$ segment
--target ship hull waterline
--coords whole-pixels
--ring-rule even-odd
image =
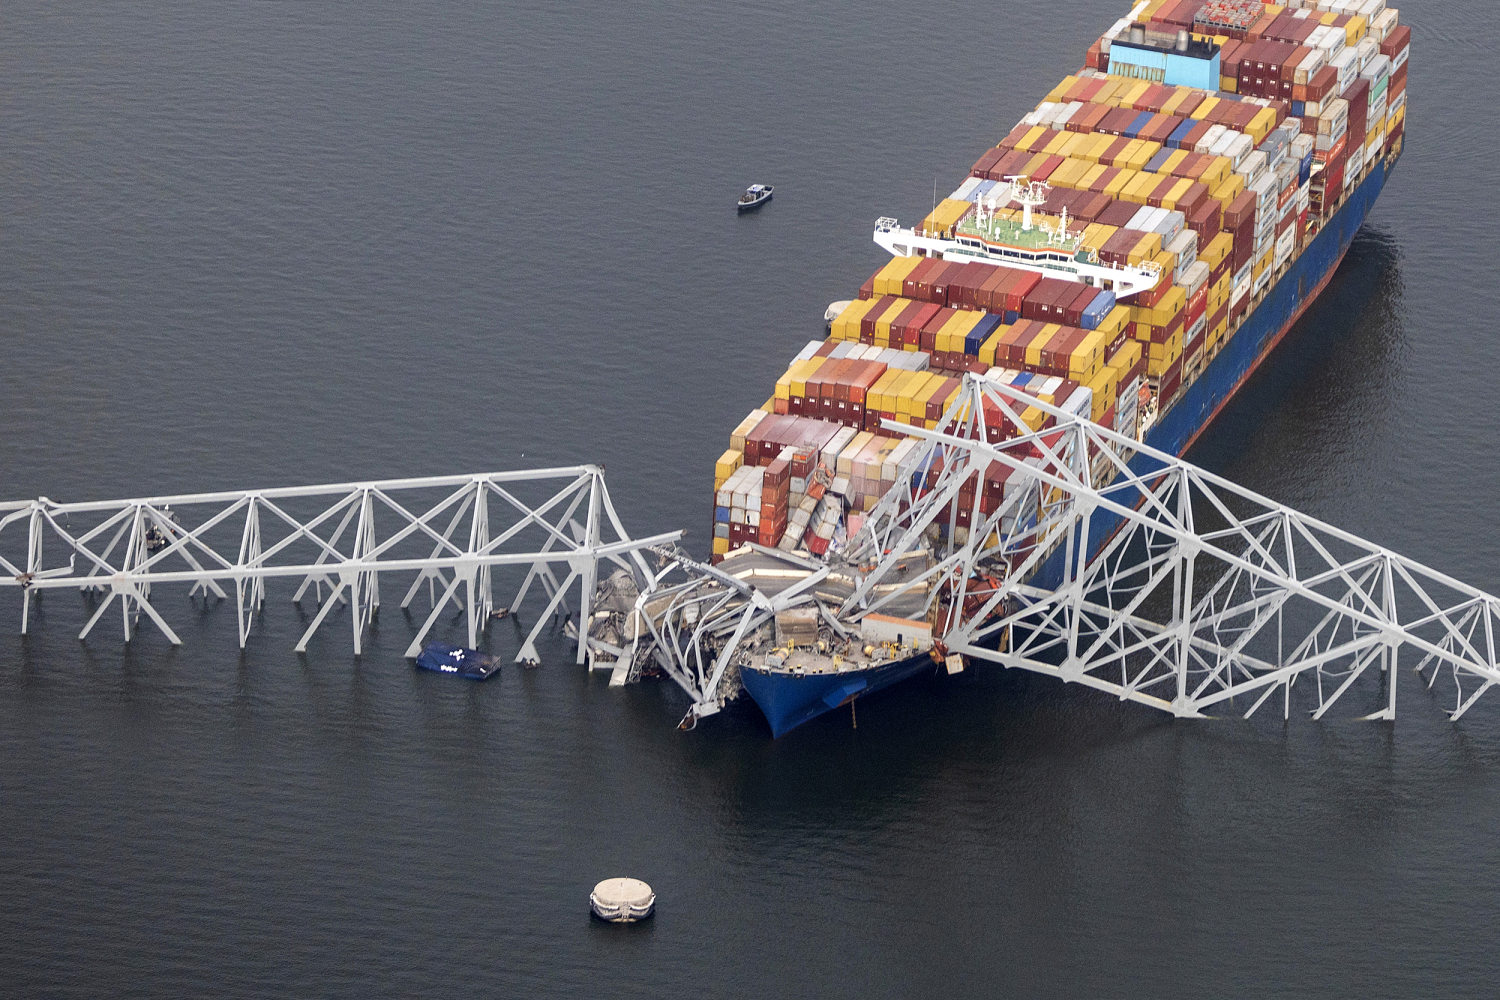
[[[1159,451],[1183,455],[1277,345],[1332,279],[1380,192],[1396,159],[1381,157],[1313,239],[1294,257],[1233,335],[1149,430],[1144,442]],[[916,675],[935,661],[926,652],[867,670],[828,675],[795,675],[781,671],[744,669],[741,683],[767,719],[775,738],[850,701]],[[1097,514],[1092,519],[1087,544],[1091,559],[1120,527],[1121,519]],[[1028,581],[1042,587],[1056,586],[1063,578],[1065,552],[1061,546]],[[1152,471],[1148,460],[1139,457],[1131,466],[1138,473]]]

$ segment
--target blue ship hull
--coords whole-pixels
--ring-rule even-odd
[[[1161,451],[1181,456],[1282,338],[1331,278],[1384,186],[1390,165],[1382,156],[1313,240],[1289,264],[1287,270],[1270,288],[1197,377],[1181,391],[1175,403],[1160,413],[1144,442]],[[745,687],[765,715],[776,737],[842,704],[910,677],[934,662],[927,653],[863,672],[812,676],[746,669],[741,676]],[[1121,524],[1119,519],[1095,514],[1087,542],[1092,558]],[[1064,551],[1062,547],[1031,577],[1032,584],[1055,587],[1062,579]],[[1132,466],[1137,473],[1150,471],[1149,459],[1138,457]]]
[[[869,669],[831,674],[797,674],[744,667],[741,676],[742,683],[764,714],[776,737],[824,713],[860,697],[907,679],[923,671],[935,669],[935,661],[927,651],[903,659],[880,664]]]

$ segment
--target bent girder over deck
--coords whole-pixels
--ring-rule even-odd
[[[765,589],[677,554],[640,595],[615,610],[632,610],[625,648],[612,649],[635,673],[654,663],[694,699],[685,724],[714,713],[739,692],[736,665],[749,662],[777,611],[812,604],[835,632],[854,628],[863,616],[904,603],[903,616],[919,617],[912,600],[919,595],[952,670],[961,656],[1058,677],[1185,718],[1232,712],[1251,716],[1274,698],[1288,717],[1294,703],[1319,719],[1341,698],[1363,697],[1365,718],[1395,718],[1397,664],[1412,665],[1432,688],[1440,676],[1452,687],[1454,720],[1500,679],[1500,600],[1398,554],[981,375],[970,375],[936,431],[885,420],[886,431],[921,437],[933,446],[911,459],[853,537],[835,540],[826,562],[798,554],[748,547],[759,559],[780,561]],[[1022,413],[1037,407],[1055,421],[1039,433],[1027,430]],[[985,477],[1007,482],[1002,501],[985,500]],[[986,442],[997,422],[1022,432],[998,443]],[[926,559],[911,573],[915,553]]]
[[[1184,461],[990,380],[972,374],[939,430],[887,425],[933,443],[944,469],[928,492],[914,496],[911,482],[899,482],[870,516],[866,546],[897,555],[934,524],[943,524],[960,543],[952,546],[937,571],[951,573],[957,607],[985,569],[1003,567],[998,588],[988,584],[981,604],[942,633],[949,652],[1060,677],[1180,716],[1198,717],[1227,710],[1251,716],[1276,694],[1287,717],[1294,699],[1319,719],[1363,678],[1380,688],[1365,718],[1395,719],[1397,662],[1413,665],[1431,687],[1441,675],[1453,685],[1455,720],[1500,678],[1500,656],[1495,637],[1500,600],[1369,541],[1284,506]],[[1012,505],[984,515],[977,498],[969,507],[971,530],[955,532],[956,510],[942,502],[995,462],[1036,480],[1042,493],[1037,531],[1007,534],[1001,527]],[[994,445],[983,440],[995,415],[1016,428],[1030,406],[1054,417],[1055,426]],[[868,596],[856,592],[844,612],[860,607]],[[1087,540],[1107,537],[1092,560]]]
[[[634,541],[626,534],[605,487],[602,468],[586,466],[79,503],[57,503],[47,498],[0,504],[0,588],[18,588],[22,595],[21,631],[27,632],[33,598],[39,591],[72,588],[104,593],[78,637],[83,640],[117,600],[127,642],[143,613],[174,645],[181,641],[152,601],[154,587],[186,583],[189,593],[226,599],[233,586],[243,649],[271,578],[300,579],[293,601],[312,591],[321,606],[295,646],[300,653],[336,606],[349,604],[355,654],[380,603],[382,577],[411,578],[400,606],[408,609],[425,585],[431,607],[405,654],[414,658],[445,607],[466,616],[468,645],[474,646],[496,606],[497,573],[521,577],[506,612],[518,612],[534,584],[541,588],[547,601],[515,659],[536,662],[536,642],[550,617],[571,614],[567,594],[575,581],[579,587],[579,615],[588,618],[601,560],[645,577],[651,572],[641,550],[677,540],[679,531]]]

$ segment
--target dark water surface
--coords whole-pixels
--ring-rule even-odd
[[[55,592],[23,641],[14,604],[0,606],[0,994],[8,996],[1140,996],[1494,997],[1500,961],[1485,932],[1500,905],[1500,704],[1483,703],[1457,726],[1407,672],[1396,722],[1178,722],[1044,679],[986,671],[861,702],[857,731],[838,714],[774,742],[752,708],[676,733],[683,701],[664,685],[610,691],[554,639],[542,669],[475,685],[414,673],[401,654],[411,632],[390,614],[358,660],[338,627],[293,654],[304,616],[276,593],[246,652],[237,650],[232,609],[162,601],[186,643],[176,650],[148,629],[127,649],[108,623],[80,645],[78,600]],[[877,214],[915,218],[1062,76],[1125,6],[1069,0],[1043,4],[753,4],[24,3],[0,17],[0,497],[102,498],[600,461],[632,531],[687,527],[705,548],[711,461],[835,298],[845,298],[882,259],[868,232]],[[1191,454],[1198,463],[1493,591],[1499,589],[1496,296],[1494,11],[1488,4],[1410,2],[1414,44],[1408,152],[1330,289]],[[649,879],[662,896],[656,920],[621,932],[585,918],[588,887],[617,872]],[[729,203],[749,181],[775,182],[777,199],[754,217],[736,218]]]

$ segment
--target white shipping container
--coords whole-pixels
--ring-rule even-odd
[[[1238,171],[1246,156],[1254,151],[1255,145],[1253,140],[1249,135],[1241,133],[1234,133],[1234,137],[1221,155],[1228,157],[1231,161],[1231,169]]]
[[[1355,48],[1359,72],[1363,73],[1373,59],[1380,55],[1379,48],[1379,42],[1367,35],[1358,44]]]
[[[1185,216],[1180,211],[1169,209],[1159,209],[1160,215],[1151,231],[1159,233],[1162,237],[1164,243],[1174,238],[1185,229],[1186,223]]]
[[[1191,298],[1207,281],[1211,273],[1210,269],[1206,261],[1195,259],[1188,267],[1184,269],[1182,279],[1179,283],[1183,285],[1188,297]]]
[[[1184,229],[1165,243],[1165,249],[1169,252],[1177,255],[1179,272],[1197,261],[1198,241],[1197,234],[1191,230]]]
[[[1207,153],[1213,146],[1228,130],[1224,125],[1215,123],[1193,147],[1194,152]]]
[[[1338,93],[1342,94],[1357,77],[1360,67],[1359,56],[1354,48],[1347,48],[1329,62],[1339,72],[1335,88]]]
[[[1321,70],[1326,63],[1326,54],[1320,49],[1313,49],[1297,66],[1294,71],[1294,84],[1301,85],[1306,85],[1314,74]]]
[[[1235,169],[1235,172],[1240,174],[1245,178],[1247,186],[1255,186],[1266,174],[1266,154],[1258,149],[1247,155]]]
[[[1386,80],[1391,70],[1391,58],[1380,53],[1369,61],[1361,72],[1361,77],[1371,81],[1372,91]]]
[[[949,197],[954,200],[968,200],[984,179],[979,177],[973,177],[971,176],[964,181]]]
[[[1370,29],[1372,33],[1379,41],[1384,42],[1398,25],[1398,11],[1388,8],[1370,22]]]
[[[1142,206],[1130,219],[1123,228],[1137,230],[1144,232],[1149,231],[1149,221],[1156,210],[1148,206]]]

